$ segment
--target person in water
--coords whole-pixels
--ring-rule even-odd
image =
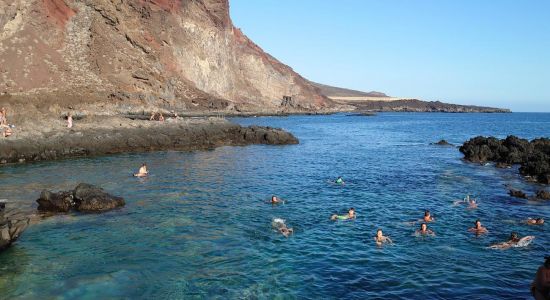
[[[426,210],[424,214],[423,221],[426,222],[432,222],[436,220],[431,216],[431,214],[429,210]]]
[[[527,239],[531,239],[535,238],[531,236],[522,237],[524,238],[519,238],[518,234],[516,232],[512,232],[510,236],[508,241],[496,244],[491,245],[489,248],[498,249],[504,250],[514,246],[516,246],[522,241]]]
[[[420,229],[419,228],[416,232],[416,234],[421,235],[430,235],[435,236],[435,232],[429,229],[426,223],[422,223]]]
[[[293,228],[288,228],[283,219],[282,219],[277,218],[273,220],[272,225],[275,229],[284,236],[287,237],[291,234],[293,234]]]
[[[135,177],[144,177],[148,175],[148,172],[147,167],[145,163],[143,163],[138,172],[139,173],[134,174]]]
[[[350,208],[348,211],[348,214],[344,215],[339,215],[335,214],[331,216],[331,220],[346,220],[355,219],[356,217],[354,208]]]
[[[469,231],[474,233],[477,234],[484,234],[488,232],[488,230],[484,227],[481,224],[480,220],[479,219],[475,221],[474,227],[470,228],[469,227]]]
[[[544,223],[544,219],[542,218],[537,218],[535,219],[529,218],[524,222],[528,225],[543,225]]]
[[[339,175],[335,182],[336,184],[345,185],[345,183],[342,177],[340,176]]]
[[[546,300],[550,299],[550,256],[546,256],[544,264],[538,268],[535,278],[531,286],[531,290],[533,297],[537,300]]]
[[[274,195],[271,198],[270,203],[273,204],[277,204],[284,203],[283,201]]]
[[[394,242],[388,237],[383,235],[382,229],[378,229],[375,237],[374,238],[375,241],[378,246],[381,246],[382,244],[387,243],[391,244]]]
[[[467,202],[468,204],[468,209],[477,209],[478,205],[476,200],[475,199],[471,199]]]

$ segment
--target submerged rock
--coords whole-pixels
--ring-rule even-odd
[[[523,191],[514,189],[510,189],[509,191],[509,195],[513,197],[519,198],[526,199],[528,198],[526,194]]]
[[[0,205],[0,250],[3,250],[9,246],[18,239],[24,230],[28,227],[30,220],[28,216],[18,211],[5,208],[5,203],[1,203],[4,205]]]
[[[538,182],[546,184],[550,184],[550,139],[546,138],[540,138],[530,141],[513,136],[509,136],[505,139],[501,140],[493,137],[486,137],[478,136],[466,142],[460,147],[460,151],[464,154],[466,160],[473,162],[480,163],[490,161],[495,162],[500,166],[510,166],[516,164],[522,165],[519,170],[521,174]]]
[[[102,212],[126,205],[124,199],[120,197],[113,196],[105,192],[102,188],[92,185],[84,183],[80,183],[73,191],[63,191],[56,193],[48,191],[43,191],[37,201],[39,205],[38,210],[45,212],[59,213],[68,212],[72,210],[83,212]]]

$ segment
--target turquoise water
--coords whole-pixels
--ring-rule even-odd
[[[31,204],[42,189],[68,189],[83,181],[100,185],[110,192],[127,198],[127,207],[100,215],[63,215],[50,218],[29,228],[14,246],[0,255],[0,298],[47,299],[98,299],[121,298],[176,299],[353,298],[360,299],[371,298],[520,299],[529,297],[529,285],[544,255],[550,253],[547,225],[540,227],[523,226],[519,221],[532,216],[550,217],[550,203],[537,203],[508,197],[504,183],[531,192],[543,187],[524,182],[514,170],[502,170],[463,162],[457,148],[428,145],[443,138],[457,145],[475,135],[494,135],[500,137],[512,134],[527,138],[550,136],[550,114],[458,114],[384,113],[375,117],[323,116],[272,117],[235,119],[237,123],[268,125],[288,129],[300,139],[300,146],[272,146],[225,147],[203,152],[160,152],[58,161],[0,168],[0,198]],[[523,235],[536,235],[535,241],[527,247],[500,251],[485,248],[492,243],[504,241],[513,229]],[[419,238],[412,235],[416,227],[407,223],[421,218],[424,209],[430,209],[437,221],[429,226],[437,233],[435,238]],[[469,210],[451,203],[467,193],[476,194],[480,200],[479,210]],[[296,232],[286,239],[271,228],[272,218],[283,218]],[[332,213],[344,213],[348,207],[355,207],[358,215],[356,221],[332,222],[328,219]],[[396,242],[393,246],[377,247],[372,239],[379,227]],[[489,234],[477,238],[466,231],[478,217],[489,230]],[[137,180],[129,175],[146,161],[153,176]],[[287,200],[285,205],[273,206],[265,202],[273,193]],[[347,182],[345,187],[332,185],[328,181],[342,175]]]

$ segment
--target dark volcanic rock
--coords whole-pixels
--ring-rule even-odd
[[[249,127],[244,127],[240,130],[243,139],[243,143],[261,144],[278,145],[298,144],[299,142],[293,135],[288,132],[282,130],[269,127],[251,126]]]
[[[60,192],[56,193],[45,190],[41,192],[40,198],[36,201],[39,204],[38,209],[39,211],[48,212],[69,212],[74,204],[73,197],[71,192]]]
[[[24,214],[14,210],[10,210],[6,209],[4,204],[4,209],[0,209],[0,251],[6,248],[16,241],[23,231],[29,226],[30,218]]]
[[[100,212],[113,209],[117,207],[125,206],[125,202],[123,198],[110,195],[100,188],[86,183],[80,183],[75,189],[73,193],[75,201],[75,209],[82,212]]]
[[[454,145],[450,143],[443,139],[441,140],[440,141],[436,143],[432,143],[433,145],[446,146],[454,146]]]
[[[548,191],[543,190],[539,190],[536,195],[536,198],[540,200],[550,200],[550,192]]]
[[[460,151],[464,154],[466,160],[473,162],[482,162],[491,161],[499,163],[501,166],[506,165],[520,164],[521,166],[519,170],[522,175],[530,177],[541,183],[550,184],[550,139],[546,138],[541,138],[530,141],[513,136],[509,136],[503,140],[492,137],[486,137],[478,136],[466,142],[460,147]]]
[[[520,190],[510,189],[509,191],[509,195],[513,197],[519,198],[526,199],[528,198],[526,194],[522,191]]]
[[[39,205],[38,209],[43,212],[50,212],[54,213],[63,212],[68,212],[73,209],[82,212],[101,212],[124,206],[125,202],[123,198],[110,195],[100,188],[89,184],[81,183],[72,191],[64,191],[56,193],[48,191],[43,191],[37,201]]]

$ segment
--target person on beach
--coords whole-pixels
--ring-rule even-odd
[[[531,285],[531,290],[533,297],[537,300],[546,300],[550,299],[550,256],[545,256],[545,261],[543,265],[539,267],[536,273],[535,278]]]
[[[419,228],[416,232],[417,235],[422,235],[427,236],[425,235],[435,236],[435,232],[429,229],[428,228],[426,223],[422,223],[420,229]]]
[[[156,116],[156,112],[152,112],[149,120],[151,121],[155,120]]]
[[[528,219],[524,221],[527,225],[543,225],[544,223],[544,219],[542,218],[535,218],[537,219],[528,218]]]
[[[4,107],[3,106],[0,110],[0,125],[8,126],[7,113],[7,109]]]
[[[381,246],[382,244],[387,243],[391,244],[394,242],[388,237],[383,235],[382,229],[378,229],[375,237],[374,238],[375,241],[378,246]]]
[[[0,127],[0,128],[2,131],[2,135],[4,138],[8,137],[12,135],[12,131],[10,127],[8,126],[4,126],[6,127]]]
[[[159,113],[159,120],[160,122],[164,122],[165,121],[164,117],[162,113]]]
[[[145,163],[143,163],[138,172],[139,173],[134,174],[135,177],[144,177],[148,175],[148,172],[147,167]]]
[[[475,221],[475,223],[474,227],[467,229],[471,232],[475,233],[476,235],[483,234],[487,233],[489,231],[484,227],[482,226],[480,221],[479,219]]]
[[[285,220],[279,218],[275,218],[272,222],[272,227],[276,229],[276,230],[284,236],[287,237],[291,234],[293,234],[293,228],[288,228],[285,222]]]
[[[429,210],[426,210],[424,214],[423,221],[426,222],[432,222],[436,220],[431,216],[431,214]]]
[[[69,112],[67,118],[67,128],[72,128],[73,126],[73,117],[71,112]]]
[[[526,236],[522,238],[519,238],[518,234],[516,232],[512,232],[510,236],[508,241],[504,242],[503,242],[489,246],[489,248],[494,249],[506,250],[512,247],[526,246],[527,245],[534,239],[534,236]]]
[[[350,208],[348,211],[348,214],[344,215],[339,215],[335,214],[331,216],[331,220],[335,221],[336,220],[348,220],[355,219],[356,217],[354,208]]]

